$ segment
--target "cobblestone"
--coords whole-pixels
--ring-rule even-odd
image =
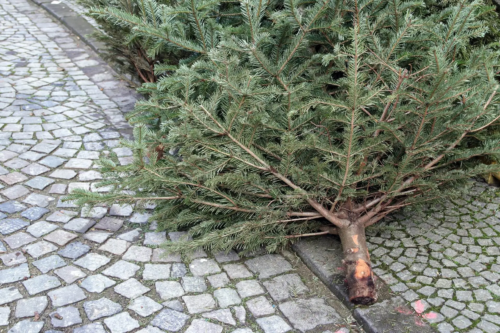
[[[308,288],[300,284],[299,272],[293,272],[291,261],[280,254],[269,255],[258,253],[244,257],[234,251],[210,254],[200,250],[187,257],[172,253],[162,257],[163,249],[157,247],[164,242],[177,241],[188,235],[184,232],[158,232],[146,225],[153,213],[151,204],[144,210],[136,210],[132,205],[103,205],[83,209],[65,198],[72,190],[83,189],[104,193],[109,189],[95,186],[102,178],[96,161],[113,150],[123,164],[130,162],[131,150],[119,146],[119,140],[131,138],[131,128],[123,115],[132,109],[137,95],[98,57],[43,10],[27,0],[2,0],[0,5],[0,252],[2,263],[0,267],[0,329],[10,333],[21,332],[71,332],[78,333],[127,332],[156,333],[165,331],[178,332],[287,332],[302,320],[292,320],[279,310],[279,304],[312,298]],[[320,330],[337,331],[337,325],[344,323],[350,312],[339,303],[343,315]],[[65,0],[64,5],[81,10],[74,0]],[[495,233],[497,229],[490,225],[491,232],[478,227],[482,234]],[[479,275],[491,286],[492,275]],[[470,262],[479,261],[478,269],[487,264],[474,257]],[[471,314],[478,309],[468,303]],[[410,252],[405,256],[413,258],[419,254]],[[49,4],[57,8],[59,0]],[[286,289],[281,294],[276,290],[280,287]],[[471,233],[461,237],[475,238]],[[34,321],[37,312],[41,321]],[[305,319],[303,325],[313,325]]]

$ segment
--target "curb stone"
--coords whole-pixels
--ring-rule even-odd
[[[98,30],[87,21],[86,19],[76,12],[63,2],[57,3],[53,3],[53,0],[30,0],[42,8],[59,21],[72,32],[79,37],[79,39],[87,45],[102,58],[106,50],[106,44],[97,40],[90,35]],[[136,85],[140,86],[141,84],[138,80],[131,76],[122,72],[118,66],[115,63],[105,62],[118,73],[125,76]]]
[[[335,236],[325,236],[304,239],[293,245],[293,249],[314,274],[350,309],[353,310],[353,316],[362,326],[365,331],[369,333],[395,333],[408,332],[431,333],[437,332],[434,328],[423,322],[407,304],[404,299],[399,296],[391,295],[388,287],[380,278],[375,280],[379,296],[377,303],[367,307],[355,307],[349,300],[347,290],[343,283],[344,279],[341,268],[343,255],[340,242]]]

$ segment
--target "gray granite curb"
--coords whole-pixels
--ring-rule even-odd
[[[102,58],[106,49],[106,44],[97,40],[90,35],[98,30],[84,18],[81,14],[76,12],[65,3],[52,3],[54,0],[30,0],[42,8],[59,21],[72,32],[79,37],[79,39],[87,45]],[[125,75],[117,65],[110,62],[106,62],[114,71],[122,75]],[[127,79],[137,85],[141,84],[139,81],[127,74]]]
[[[342,272],[342,260],[343,256],[340,241],[337,237],[331,236],[306,238],[293,245],[293,249],[314,274],[349,308],[353,311],[353,316],[362,326],[365,331],[369,333],[394,333],[409,332],[430,333],[437,332],[434,328],[425,323],[416,315],[414,310],[407,305],[404,299],[391,293],[387,285],[378,278],[376,284],[379,296],[377,303],[371,306],[357,307],[353,306],[349,301],[347,289],[344,285],[344,278]]]

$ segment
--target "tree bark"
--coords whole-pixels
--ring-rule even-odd
[[[374,282],[370,258],[366,242],[365,229],[364,225],[359,221],[354,221],[349,226],[338,229],[338,233],[341,239],[343,250],[344,258],[343,262],[346,274],[346,282],[349,292],[349,298],[351,302],[355,304],[368,305],[377,301],[377,294]]]

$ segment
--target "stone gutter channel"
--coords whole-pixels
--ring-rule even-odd
[[[353,316],[367,333],[393,333],[410,332],[429,333],[437,331],[422,320],[401,296],[393,294],[390,289],[379,277],[376,282],[379,293],[379,299],[376,304],[368,307],[355,307],[349,302],[346,289],[343,282],[343,278],[340,270],[342,257],[343,257],[340,243],[337,237],[321,237],[302,240],[294,245],[293,249],[308,267],[332,292],[342,303],[352,311]],[[90,36],[97,28],[91,24],[88,20],[65,3],[60,1],[48,0],[30,0],[45,10],[70,30],[99,55],[103,55],[106,45]],[[119,73],[118,68],[111,63],[107,64]]]

